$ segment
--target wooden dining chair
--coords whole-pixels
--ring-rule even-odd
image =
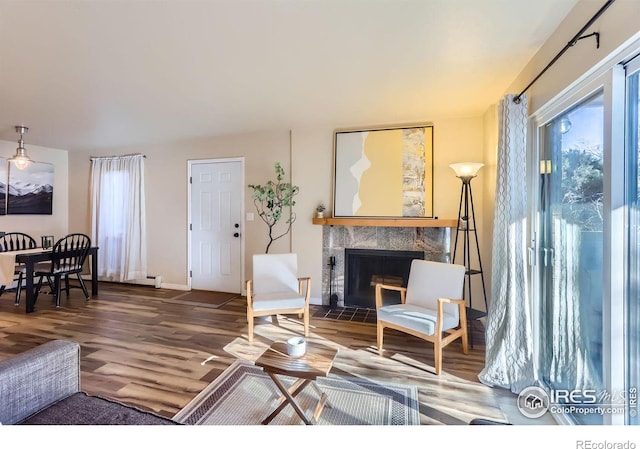
[[[37,248],[37,244],[36,240],[28,234],[20,232],[9,232],[0,237],[0,251],[14,251]],[[15,301],[15,306],[19,305],[22,288],[22,284],[26,271],[25,264],[15,263],[14,276],[17,276],[17,283]],[[0,296],[4,293],[6,286],[2,285],[0,288]]]
[[[35,271],[35,276],[39,278],[35,291],[35,299],[36,301],[43,284],[43,280],[46,278],[51,290],[55,295],[55,301],[56,307],[60,307],[61,283],[64,279],[66,295],[69,296],[70,287],[69,278],[70,275],[76,275],[82,289],[87,300],[89,299],[89,295],[81,275],[85,261],[91,246],[91,240],[89,236],[79,233],[72,233],[58,240],[53,246],[51,262],[47,263],[46,269],[41,268]]]

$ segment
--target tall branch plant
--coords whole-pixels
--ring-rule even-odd
[[[262,185],[249,184],[248,187],[253,190],[252,198],[259,216],[267,224],[269,241],[266,247],[265,253],[268,253],[273,242],[289,233],[296,217],[291,208],[295,205],[294,197],[299,191],[299,187],[284,181],[285,173],[279,162],[275,162],[275,167],[276,181],[269,180],[266,184]],[[288,217],[286,221],[287,227],[285,231],[278,235],[275,229],[276,224],[281,220],[286,213],[288,208]]]

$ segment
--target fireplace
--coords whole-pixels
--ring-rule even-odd
[[[344,280],[344,306],[349,307],[375,308],[375,284],[382,283],[406,287],[408,280],[411,263],[413,259],[424,259],[424,251],[385,250],[371,249],[361,249],[345,248]],[[392,302],[400,303],[399,293],[393,291],[396,295],[385,293],[385,303]]]
[[[411,252],[416,258],[433,261],[450,262],[450,251],[451,229],[446,223],[439,227],[390,227],[329,225],[323,226],[323,243],[322,258],[323,262],[322,285],[322,305],[332,306],[331,297],[337,298],[337,308],[345,308],[345,292],[346,250],[358,249],[373,251],[387,250],[393,252]],[[370,307],[374,307],[375,298],[372,296]]]

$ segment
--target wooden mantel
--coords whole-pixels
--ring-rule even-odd
[[[329,218],[313,218],[313,224],[317,225],[332,226],[364,226],[387,227],[444,227],[453,228],[457,227],[458,219],[420,218],[369,218],[349,217]]]

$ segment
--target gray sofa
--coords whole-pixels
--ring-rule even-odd
[[[129,424],[133,425],[178,424],[170,419],[113,401],[84,393],[80,388],[80,345],[76,342],[61,340],[53,340],[0,362],[0,424],[91,425]]]

